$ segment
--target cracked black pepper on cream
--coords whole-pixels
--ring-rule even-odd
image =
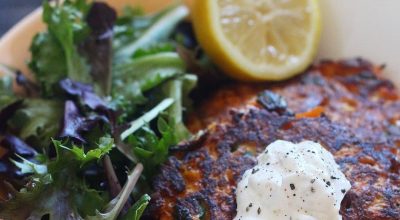
[[[331,153],[324,149],[320,144],[310,141],[305,141],[297,144],[286,141],[278,140],[268,146],[265,151],[258,156],[258,164],[254,167],[246,171],[238,185],[236,194],[237,202],[237,214],[234,220],[258,220],[273,219],[312,220],[316,219],[333,220],[341,219],[341,215],[339,214],[340,204],[346,193],[351,187],[350,183],[345,176],[340,170]]]

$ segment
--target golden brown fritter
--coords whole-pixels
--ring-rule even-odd
[[[214,96],[204,100],[188,121],[192,132],[206,128],[196,139],[182,144],[172,149],[173,153],[166,164],[162,166],[160,173],[154,180],[152,200],[145,217],[149,219],[232,219],[236,214],[235,188],[244,171],[255,165],[255,156],[264,150],[265,146],[278,139],[296,142],[307,140],[319,142],[331,152],[352,185],[341,205],[341,213],[345,219],[400,219],[400,103],[396,90],[390,81],[382,79],[379,75],[380,69],[361,59],[341,62],[324,62],[311,68],[307,72],[296,78],[282,83],[258,85],[234,83],[221,87]]]
[[[289,109],[296,113],[309,113],[319,108],[323,108],[323,113],[334,122],[338,122],[354,129],[354,133],[364,140],[373,138],[377,141],[384,141],[387,135],[400,134],[400,129],[396,126],[396,121],[400,120],[400,104],[397,91],[391,82],[380,77],[382,70],[361,59],[337,62],[325,61],[311,68],[303,75],[286,82],[271,84],[256,84],[232,83],[222,86],[210,97],[199,103],[194,113],[189,119],[188,127],[194,132],[206,128],[210,123],[224,121],[230,118],[229,112],[233,109],[245,109],[249,106],[254,106],[258,93],[264,90],[270,90],[284,97],[288,104]],[[371,138],[371,132],[375,134]]]

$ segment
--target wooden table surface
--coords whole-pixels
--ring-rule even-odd
[[[0,0],[0,37],[16,23],[26,15],[28,14],[41,4],[42,0]]]

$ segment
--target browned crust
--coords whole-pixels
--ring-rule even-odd
[[[352,184],[352,189],[347,194],[341,205],[341,213],[345,219],[399,219],[400,215],[400,130],[396,123],[400,118],[400,103],[395,89],[391,82],[383,79],[379,76],[380,69],[360,59],[341,62],[324,62],[312,68],[304,74],[290,81],[278,84],[264,85],[233,84],[222,87],[214,96],[200,105],[196,114],[191,117],[191,130],[198,130],[209,124],[205,134],[200,135],[197,139],[174,148],[174,152],[155,179],[153,187],[155,191],[145,217],[150,219],[233,219],[236,213],[235,192],[236,185],[244,171],[255,164],[255,155],[263,150],[270,143],[278,139],[296,142],[307,140],[319,142],[334,154],[336,160],[345,174]],[[283,96],[288,103],[288,109],[284,112],[268,111],[256,102],[256,95],[265,88]],[[316,107],[324,109],[323,114],[309,117],[314,114],[297,114],[311,111]],[[232,94],[237,94],[233,99]]]

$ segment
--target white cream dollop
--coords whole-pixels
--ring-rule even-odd
[[[341,202],[345,194],[351,187],[350,183],[339,169],[339,165],[335,161],[333,155],[322,147],[320,144],[310,141],[306,141],[296,144],[286,141],[278,140],[266,147],[266,150],[258,156],[258,164],[254,167],[246,171],[238,185],[236,193],[237,209],[237,214],[234,220],[274,220],[281,219],[304,220],[312,220],[316,219],[327,220],[337,220],[342,218],[339,212]]]

